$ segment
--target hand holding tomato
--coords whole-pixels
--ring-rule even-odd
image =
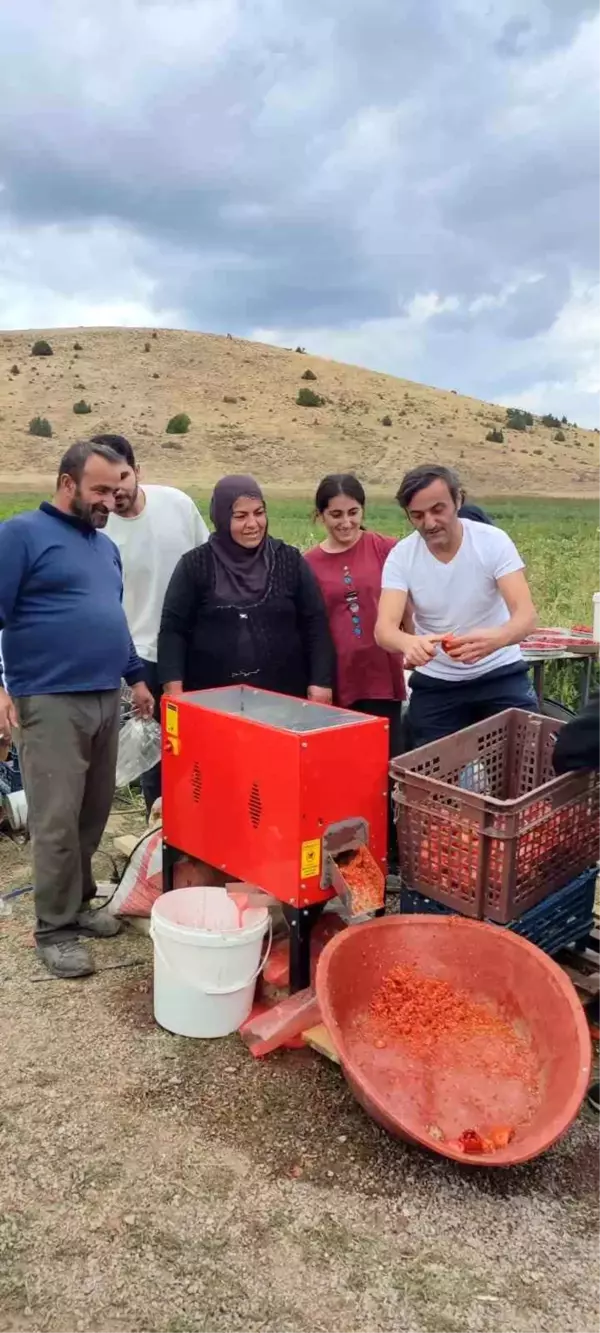
[[[474,664],[495,652],[505,645],[502,629],[496,628],[476,630],[463,635],[451,636],[445,636],[442,642],[443,649],[452,660],[469,665]]]

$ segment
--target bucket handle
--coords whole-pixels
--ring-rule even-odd
[[[253,975],[245,981],[229,987],[224,988],[206,987],[195,981],[191,984],[204,994],[222,996],[234,994],[250,985],[257,980],[266,965],[271,951],[273,940],[273,925],[271,916],[269,914],[268,933],[268,942],[266,950]],[[161,948],[151,923],[149,934],[153,942],[156,952],[165,966],[170,966]]]

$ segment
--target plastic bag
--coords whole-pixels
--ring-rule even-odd
[[[152,719],[146,720],[131,716],[120,729],[116,775],[116,787],[127,786],[156,765],[161,758],[161,733],[159,724]]]

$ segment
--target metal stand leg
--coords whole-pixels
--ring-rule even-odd
[[[312,928],[322,910],[321,903],[309,907],[299,908],[286,904],[283,908],[285,918],[290,931],[289,956],[289,989],[291,994],[310,986],[310,947]]]
[[[544,693],[545,671],[546,664],[544,660],[534,662],[533,671],[533,676],[534,688],[541,708],[543,703]]]
[[[587,704],[590,694],[592,678],[592,671],[595,657],[589,656],[585,661],[583,668],[579,696],[579,703],[581,709]]]
[[[162,856],[162,868],[163,892],[168,892],[174,890],[174,866],[179,857],[179,851],[163,841]]]

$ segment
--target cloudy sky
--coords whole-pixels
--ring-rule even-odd
[[[581,423],[595,425],[599,384],[598,188],[598,15],[594,0],[165,0],[22,0],[0,6],[3,114],[0,120],[0,326],[5,328],[89,324],[166,325],[234,334],[289,345],[498,401],[564,413]]]

